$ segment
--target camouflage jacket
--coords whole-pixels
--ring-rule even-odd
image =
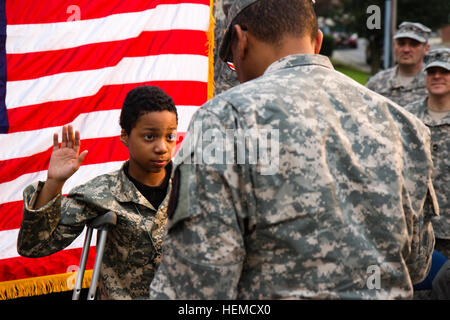
[[[382,71],[370,78],[366,84],[366,87],[390,99],[400,105],[404,106],[415,101],[427,96],[427,92],[425,84],[425,72],[422,70],[414,79],[411,83],[406,86],[397,83],[396,78],[398,70],[398,66]]]
[[[439,205],[440,216],[433,219],[433,227],[436,237],[442,239],[450,239],[450,202],[448,198],[450,195],[450,115],[448,115],[440,121],[436,121],[432,119],[428,112],[427,103],[427,98],[424,98],[404,107],[409,111],[418,117],[431,130],[431,150],[434,167],[432,177],[435,190]]]
[[[434,242],[431,220],[436,202],[431,180],[432,161],[429,147],[430,131],[415,117],[387,99],[373,92],[334,70],[328,58],[320,55],[292,55],[273,63],[261,77],[237,86],[210,100],[193,116],[186,137],[174,160],[174,176],[180,184],[172,190],[178,194],[176,209],[169,208],[168,233],[164,240],[163,260],[150,287],[150,299],[267,299],[300,298],[412,298],[412,282],[419,282],[425,277],[429,269]],[[253,146],[260,146],[255,162]],[[253,138],[247,141],[241,140],[243,134]]]
[[[167,219],[167,211],[168,195],[161,204],[157,211],[126,176],[123,167],[119,170],[111,173],[98,176],[90,181],[71,190],[67,197],[57,196],[43,207],[36,209],[31,209],[44,182],[39,182],[29,186],[24,191],[24,202],[23,219],[18,238],[18,251],[21,255],[29,257],[40,257],[52,254],[67,247],[83,230],[86,223],[92,219],[111,210],[117,214],[117,225],[108,233],[97,293],[99,299],[141,299],[148,298],[148,291],[149,285],[160,262],[162,240]]]

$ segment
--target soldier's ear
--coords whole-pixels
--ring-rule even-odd
[[[321,30],[319,28],[316,38],[314,40],[314,52],[315,54],[319,54],[319,52],[320,52],[323,40],[323,34]]]
[[[236,41],[238,50],[239,59],[244,59],[247,53],[248,43],[248,37],[246,28],[243,28],[239,25],[237,24],[233,26],[235,30]]]
[[[120,136],[120,140],[127,148],[128,146],[128,135],[124,129],[122,129],[121,132]]]

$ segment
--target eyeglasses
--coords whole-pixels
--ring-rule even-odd
[[[431,67],[426,70],[427,75],[434,75],[438,73],[442,75],[446,75],[450,73],[450,71],[446,69],[439,67]]]
[[[236,70],[235,66],[234,66],[233,62],[227,61],[226,63],[228,68],[232,71],[235,72]]]

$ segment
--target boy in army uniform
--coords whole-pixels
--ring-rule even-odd
[[[311,0],[235,0],[229,10],[228,26],[219,51],[221,59],[233,63],[241,85],[232,88],[208,101],[193,117],[183,144],[174,159],[174,194],[178,196],[168,211],[168,232],[164,240],[164,258],[150,286],[150,299],[296,299],[308,298],[375,299],[412,298],[412,284],[424,279],[429,269],[434,243],[431,219],[435,214],[436,199],[431,181],[432,162],[429,147],[430,131],[415,117],[391,101],[363,87],[335,70],[327,57],[319,55],[322,39]],[[245,144],[239,136],[240,132],[252,132],[263,139],[264,132],[279,132],[260,144],[267,146],[251,161],[242,161],[251,151],[253,143]],[[227,156],[235,150],[245,150],[241,160],[220,156],[211,161],[211,137],[231,136],[237,134],[237,141],[217,144],[216,152],[220,155],[225,146]],[[270,172],[266,171],[267,157],[271,159]],[[202,162],[199,152],[205,149]]]
[[[62,127],[62,144],[58,146],[58,133],[53,136],[53,150],[50,160],[46,182],[33,183],[24,190],[24,200],[23,219],[18,238],[18,252],[25,257],[40,257],[52,254],[67,247],[82,231],[87,222],[108,211],[117,213],[117,225],[108,234],[97,293],[99,299],[140,299],[148,297],[148,287],[160,262],[162,239],[165,232],[167,213],[168,193],[171,187],[170,174],[172,165],[171,160],[176,145],[177,111],[171,98],[158,87],[142,86],[130,91],[125,98],[120,117],[121,133],[120,140],[129,150],[129,160],[125,162],[120,170],[98,176],[85,184],[75,187],[65,198],[60,195],[65,181],[77,171],[86,155],[87,150],[80,153],[80,133],[69,126]]]
[[[419,23],[403,22],[394,36],[394,51],[398,66],[379,72],[368,80],[366,87],[388,98],[402,106],[404,106],[426,96],[425,79],[425,75],[423,69],[423,59],[430,47],[428,41],[431,31],[429,28]]]

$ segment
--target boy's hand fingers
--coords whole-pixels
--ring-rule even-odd
[[[73,148],[74,144],[74,137],[73,128],[70,124],[68,127],[68,140],[67,147],[69,148]]]
[[[88,150],[85,150],[81,153],[80,154],[77,159],[78,164],[78,168],[84,160],[84,159],[86,156],[88,152]]]
[[[79,131],[75,131],[75,135],[74,146],[77,150],[79,149],[81,144],[80,142],[81,138],[80,137],[80,133]]]
[[[59,147],[58,136],[58,133],[54,133],[53,136],[53,147],[56,151]]]
[[[61,148],[67,147],[68,140],[67,135],[67,128],[68,127],[64,126],[62,128],[62,137]]]

